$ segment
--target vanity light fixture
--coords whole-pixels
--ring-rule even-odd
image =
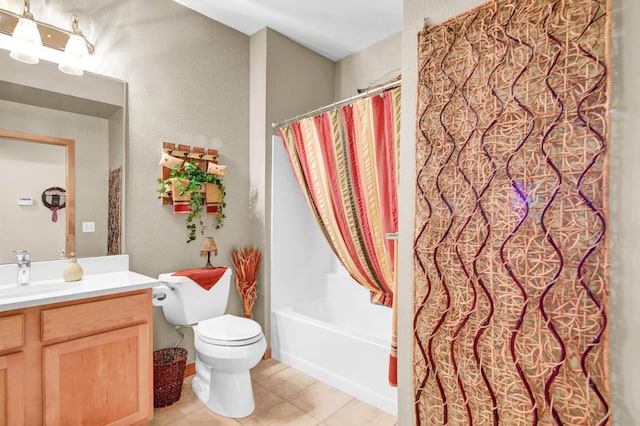
[[[24,0],[24,9],[21,16],[0,8],[0,47],[11,51],[10,56],[19,61],[31,64],[37,64],[41,58],[58,63],[60,71],[73,75],[83,75],[83,60],[89,55],[94,53],[94,46],[87,41],[79,28],[77,15],[72,17],[72,30],[68,31],[45,23],[36,21],[30,11],[30,0]]]

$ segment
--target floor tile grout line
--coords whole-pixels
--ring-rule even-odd
[[[298,396],[303,392],[307,390],[312,386],[318,382],[314,383],[313,383],[302,389],[297,392],[286,398],[282,398],[284,399],[288,402],[290,402],[290,400]]]
[[[270,377],[279,372],[292,367],[278,361],[275,361],[279,363],[275,365],[283,365],[284,367],[276,369],[278,370],[276,371],[275,371],[255,381],[259,382],[267,378],[268,377]],[[266,367],[267,370],[270,367]],[[254,380],[252,376],[252,381]]]

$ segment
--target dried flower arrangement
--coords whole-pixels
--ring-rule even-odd
[[[257,297],[256,284],[256,276],[261,257],[261,253],[259,249],[253,248],[243,248],[239,250],[235,249],[232,252],[232,258],[234,266],[236,270],[236,288],[241,298],[245,317],[252,318],[252,307]]]

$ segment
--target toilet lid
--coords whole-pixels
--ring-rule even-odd
[[[238,346],[247,345],[256,342],[262,338],[262,331],[260,325],[256,322],[247,318],[243,318],[231,315],[222,315],[224,316],[214,318],[199,322],[197,326],[197,335],[203,341],[211,344],[229,346]]]

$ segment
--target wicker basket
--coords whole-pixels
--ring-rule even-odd
[[[167,348],[158,350],[153,352],[154,392],[154,407],[163,407],[168,406],[176,402],[180,399],[188,350],[181,348]]]

